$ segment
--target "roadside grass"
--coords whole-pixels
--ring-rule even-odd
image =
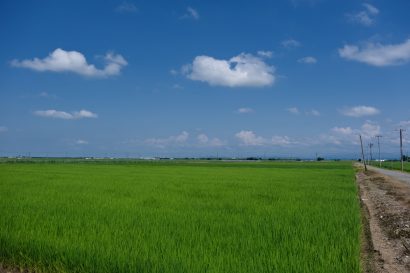
[[[383,161],[385,162],[381,162],[381,167],[386,169],[395,170],[401,170],[401,162],[399,161]],[[406,172],[410,172],[410,162],[404,161],[403,164],[403,170]],[[373,166],[378,167],[380,166],[379,162],[373,161],[372,161],[370,165]]]
[[[187,273],[206,272],[247,273],[254,272],[319,273],[360,272],[360,210],[351,162],[304,163],[300,162],[184,162],[138,162],[122,164],[86,163],[36,163],[0,163],[0,261],[6,264],[35,270],[41,272],[169,272]]]

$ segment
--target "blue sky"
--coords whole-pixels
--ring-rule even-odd
[[[128,156],[137,157],[160,156],[263,156],[312,157],[317,153],[326,157],[359,157],[358,134],[362,134],[366,144],[376,141],[374,135],[381,135],[383,157],[398,156],[398,128],[410,127],[410,65],[410,2],[405,0],[334,1],[328,0],[283,0],[279,1],[16,1],[2,1],[0,5],[0,155],[79,156]],[[405,153],[410,142],[408,130],[404,135]]]

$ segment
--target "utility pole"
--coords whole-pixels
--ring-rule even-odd
[[[403,129],[400,128],[400,146],[401,162],[401,171],[403,171],[403,163],[404,165],[403,160],[403,150],[402,139],[402,135]]]
[[[370,166],[372,163],[373,159],[372,148],[374,144],[373,143],[369,143],[370,158]]]
[[[367,171],[367,168],[365,160],[363,145],[362,139],[361,135],[359,135],[361,146],[361,150],[363,163],[365,168],[365,171]]]
[[[380,135],[376,135],[376,136],[378,143],[378,151],[379,163],[379,167],[381,167],[381,163],[380,150],[380,137],[383,137]]]

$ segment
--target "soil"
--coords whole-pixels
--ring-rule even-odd
[[[410,272],[410,185],[380,173],[376,170],[368,170],[367,172],[361,171],[357,173],[357,180],[360,191],[364,229],[363,234],[362,257],[364,272],[368,273],[372,272],[377,273],[401,273]]]

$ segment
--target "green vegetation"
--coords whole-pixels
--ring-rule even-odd
[[[381,167],[386,169],[397,170],[401,170],[401,162],[399,161],[385,161],[381,163]],[[410,172],[410,162],[404,161],[403,167],[404,171],[409,172]],[[379,162],[373,161],[368,165],[379,167]]]
[[[181,273],[214,272],[241,273],[262,272],[299,273],[360,272],[360,213],[354,176],[354,171],[350,162],[292,162],[225,162],[187,161],[183,162],[138,162],[118,164],[94,163],[0,163],[0,262],[48,272],[174,272]]]

